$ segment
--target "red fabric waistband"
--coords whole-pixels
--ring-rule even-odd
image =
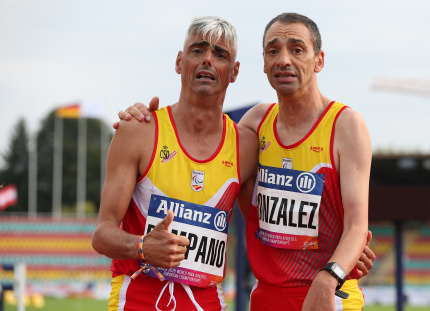
[[[301,287],[280,287],[272,285],[259,281],[258,282],[257,288],[260,288],[264,290],[270,291],[279,295],[288,296],[290,297],[295,296],[306,296],[310,288],[309,286]]]

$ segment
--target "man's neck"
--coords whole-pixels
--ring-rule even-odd
[[[225,94],[213,96],[198,96],[194,94],[190,96],[182,96],[182,93],[177,104],[171,107],[172,113],[181,143],[190,155],[200,160],[204,160],[210,157],[217,149],[222,140],[223,128],[223,121],[222,106]]]
[[[281,141],[286,145],[292,144],[303,138],[311,129],[330,103],[330,100],[320,93],[318,87],[307,89],[305,92],[285,95],[281,94],[278,94],[279,106],[279,112],[277,120],[277,128]]]

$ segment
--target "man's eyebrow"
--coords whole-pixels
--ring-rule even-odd
[[[197,47],[206,46],[210,46],[210,43],[207,41],[202,41],[200,42],[194,43],[190,45],[190,48]],[[226,50],[217,45],[214,45],[213,48],[215,51],[224,53],[230,56],[230,53]]]
[[[276,43],[280,43],[280,40],[277,38],[272,39],[274,40],[269,41],[266,45],[266,47],[273,45]]]
[[[290,38],[287,41],[287,42],[292,43],[300,43],[304,45],[306,45],[304,41],[300,39]],[[277,38],[272,39],[274,40],[269,41],[266,45],[266,47],[279,43],[280,43],[280,40]]]
[[[213,49],[218,52],[220,52],[224,53],[228,56],[230,56],[230,53],[226,50],[217,45],[214,45]]]
[[[190,48],[204,46],[208,46],[210,45],[209,42],[205,41],[201,41],[201,42],[194,43],[190,45]]]
[[[288,42],[293,43],[300,43],[304,45],[306,45],[304,41],[300,39],[290,38],[289,37]]]

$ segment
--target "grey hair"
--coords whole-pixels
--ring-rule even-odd
[[[237,36],[236,31],[233,25],[227,21],[219,17],[213,16],[204,16],[200,17],[194,18],[191,24],[188,29],[185,39],[185,43],[188,40],[190,36],[195,35],[202,34],[208,41],[211,46],[213,46],[222,38],[226,41],[228,45],[232,46],[236,56],[237,54],[238,44],[238,40]]]
[[[306,16],[295,13],[282,13],[276,17],[271,20],[267,25],[264,32],[263,39],[263,50],[264,48],[264,42],[267,32],[272,25],[277,21],[284,24],[302,23],[310,30],[312,38],[314,51],[315,55],[317,55],[321,49],[322,45],[322,41],[320,33],[318,27],[315,22]]]

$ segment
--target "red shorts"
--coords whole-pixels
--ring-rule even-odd
[[[189,286],[188,293],[180,283],[172,282],[170,290],[168,285],[165,287],[168,281],[161,282],[156,278],[139,276],[135,279],[131,279],[131,277],[126,275],[120,275],[113,278],[111,282],[112,288],[109,300],[109,311],[118,310],[130,311],[157,310],[156,306],[161,310],[172,310],[175,305],[174,300],[170,301],[172,294],[168,291],[173,291],[173,296],[176,302],[176,311],[182,311],[197,310],[196,303],[205,311],[219,311],[227,309],[221,286],[219,283],[216,287],[204,288]]]
[[[284,288],[257,281],[251,294],[250,311],[265,311],[278,310],[301,311],[305,298],[310,287],[302,287]],[[336,311],[360,311],[363,309],[364,301],[364,297],[356,279],[346,280],[341,289],[349,294],[349,299],[342,299],[336,296],[335,297],[335,307]]]
[[[275,286],[259,281],[257,281],[251,294],[250,301],[250,311],[270,311],[277,310],[300,311],[302,310],[302,306],[310,287],[304,287],[284,288]]]

